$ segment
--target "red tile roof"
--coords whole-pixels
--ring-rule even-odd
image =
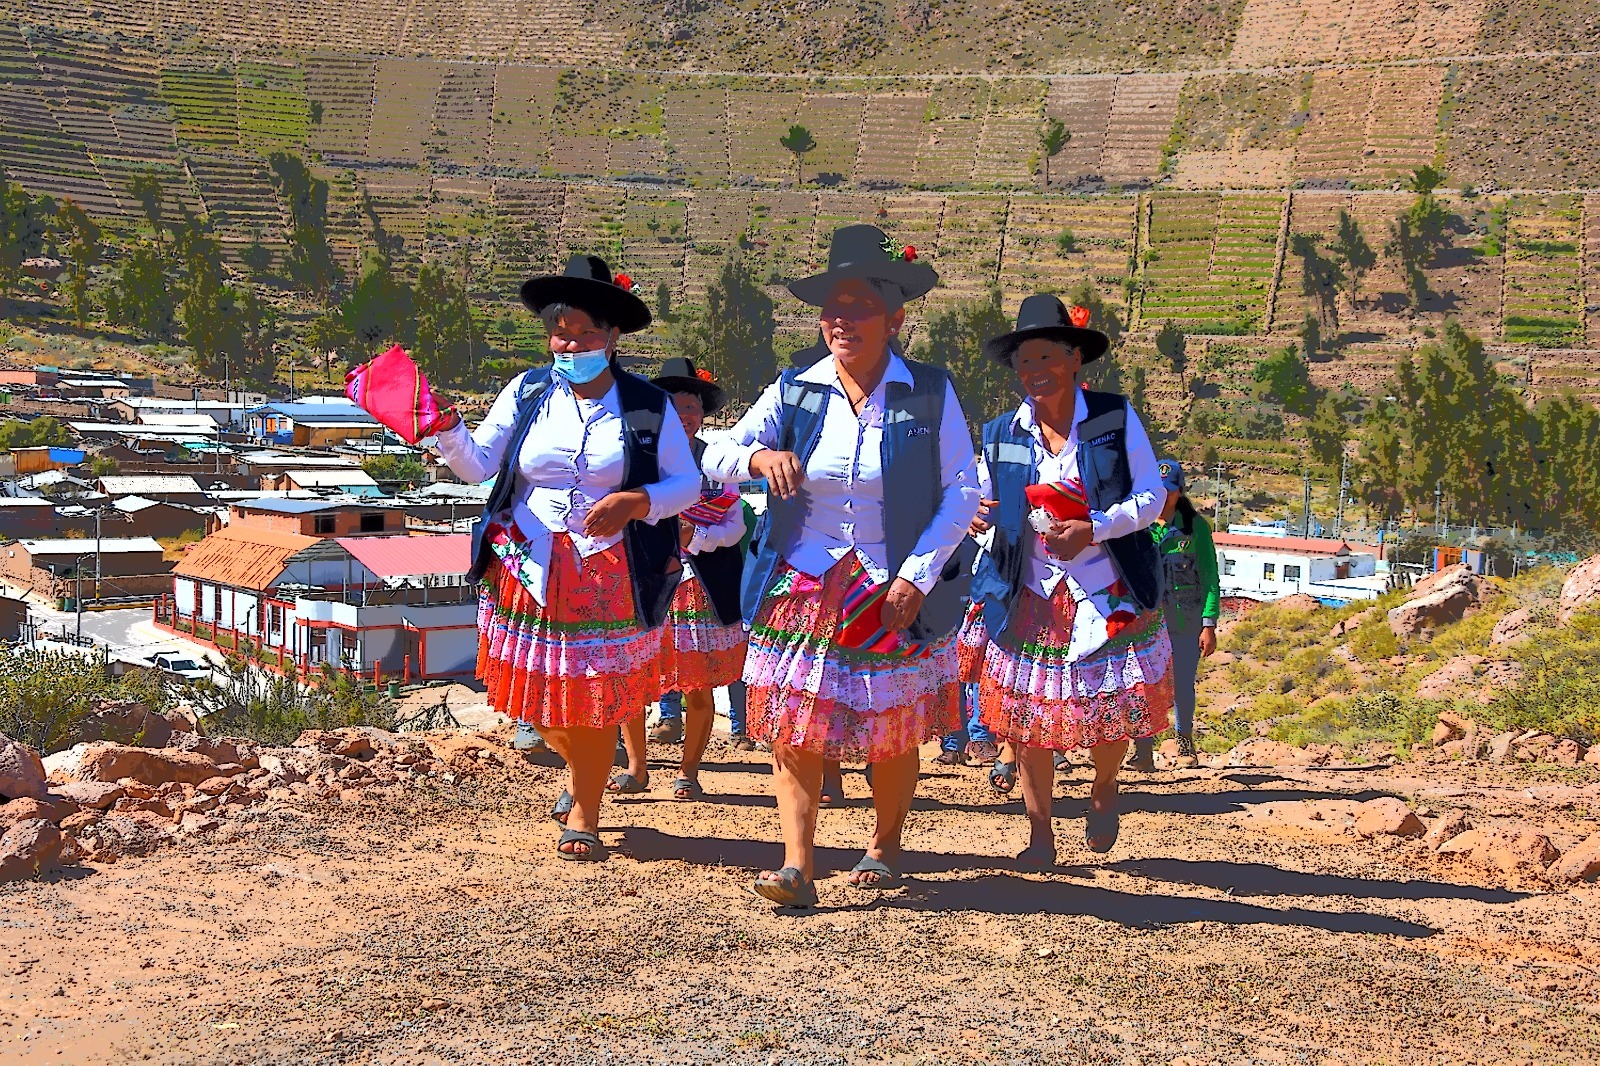
[[[471,535],[451,533],[408,536],[371,536],[338,538],[337,543],[379,578],[393,578],[429,574],[465,574],[471,567]]]
[[[242,523],[236,526],[231,525],[209,535],[189,550],[174,569],[173,574],[231,587],[261,591],[269,587],[283,571],[287,559],[301,550],[319,543],[317,538]]]
[[[1226,533],[1213,534],[1214,543],[1219,547],[1231,547],[1249,550],[1299,555],[1333,555],[1350,554],[1352,549],[1348,543],[1342,540],[1296,537],[1277,537]]]

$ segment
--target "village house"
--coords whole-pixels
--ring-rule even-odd
[[[54,515],[55,507],[49,500],[38,497],[0,497],[0,538],[7,539],[48,537],[55,529]]]
[[[265,443],[301,447],[326,447],[352,440],[382,438],[386,430],[362,409],[350,402],[303,402],[272,402],[250,410],[243,418],[248,436]]]
[[[0,547],[0,572],[10,584],[56,599],[81,595],[85,599],[150,600],[170,588],[172,564],[164,558],[164,549],[156,540],[146,537],[83,537],[60,539],[22,539]]]
[[[393,506],[380,506],[354,499],[333,499],[325,497],[262,497],[232,502],[230,509],[229,525],[249,525],[310,537],[348,537],[387,534],[403,534],[406,530],[405,511]]]
[[[317,467],[317,468],[284,470],[274,474],[263,474],[261,487],[265,490],[304,490],[337,492],[350,495],[383,496],[381,488],[371,476],[358,467]]]
[[[1355,600],[1376,598],[1386,589],[1386,578],[1378,576],[1375,555],[1356,551],[1344,540],[1249,533],[1221,532],[1214,534],[1222,596],[1258,601],[1270,600],[1297,593],[1306,593],[1335,606]]]
[[[208,494],[191,475],[109,475],[99,478],[95,485],[98,491],[114,499],[130,496],[173,503],[200,505],[210,502]]]

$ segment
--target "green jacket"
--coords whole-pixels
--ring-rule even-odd
[[[1149,528],[1163,557],[1179,553],[1193,555],[1194,567],[1203,599],[1201,618],[1203,623],[1214,624],[1220,616],[1220,579],[1215,548],[1210,525],[1204,517],[1197,514],[1194,518],[1192,532],[1186,535],[1179,525],[1169,526],[1159,520]],[[1167,609],[1182,619],[1176,590],[1169,590]]]

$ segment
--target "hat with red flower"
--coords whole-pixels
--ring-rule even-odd
[[[726,403],[726,393],[709,371],[696,368],[690,359],[683,357],[675,357],[664,360],[660,373],[651,382],[669,393],[687,392],[700,396],[705,415],[710,416]]]
[[[634,283],[627,274],[613,275],[608,264],[598,256],[581,254],[570,257],[562,274],[535,277],[524,282],[520,293],[523,303],[537,315],[553,304],[564,303],[580,309],[627,333],[638,332],[650,325],[652,317],[647,305],[632,291]]]
[[[1025,298],[1020,305],[1014,330],[991,339],[985,343],[984,350],[987,355],[1009,365],[1017,347],[1026,340],[1040,338],[1060,341],[1077,348],[1081,352],[1083,365],[1091,362],[1105,354],[1111,344],[1106,334],[1089,327],[1090,311],[1080,306],[1067,307],[1056,295],[1040,293]]]
[[[899,288],[905,302],[923,296],[938,283],[938,275],[934,269],[919,258],[915,247],[897,245],[875,225],[858,224],[841,227],[834,232],[830,244],[828,269],[818,274],[792,281],[788,285],[790,292],[802,301],[813,306],[822,306],[840,281],[851,278],[891,283]]]

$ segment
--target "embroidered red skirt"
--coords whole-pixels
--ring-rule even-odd
[[[725,625],[721,623],[700,580],[691,578],[679,584],[662,631],[660,662],[660,691],[688,692],[712,689],[731,684],[740,679],[745,665],[747,640],[742,622]]]

